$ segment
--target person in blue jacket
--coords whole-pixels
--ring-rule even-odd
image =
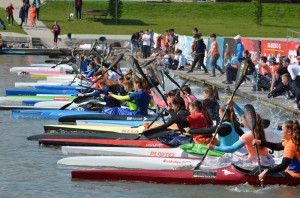
[[[234,39],[236,43],[236,47],[237,57],[240,63],[243,59],[243,56],[244,46],[241,41],[241,37],[242,36],[238,35],[234,37]]]

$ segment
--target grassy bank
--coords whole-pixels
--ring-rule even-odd
[[[4,22],[6,26],[6,30],[5,31],[1,29],[0,28],[0,32],[13,32],[25,34],[25,33],[22,28],[19,27],[17,22],[15,21],[14,20],[14,24],[13,26],[9,26],[8,23],[6,12],[3,8],[0,8],[0,17]]]
[[[213,32],[217,33],[218,35],[229,36],[240,34],[244,36],[263,37],[285,37],[287,28],[291,28],[300,32],[300,4],[264,4],[263,17],[263,26],[257,26],[254,21],[253,6],[251,3],[152,3],[130,2],[123,2],[123,15],[117,26],[108,18],[88,18],[84,17],[82,20],[68,21],[69,13],[73,12],[73,4],[68,2],[50,2],[42,8],[41,12],[42,20],[46,23],[49,28],[52,25],[54,20],[57,20],[62,29],[62,33],[66,33],[70,32],[84,34],[130,34],[136,31],[150,28],[161,33],[170,28],[174,28],[180,34],[190,35],[192,28],[197,27],[204,35],[208,35]],[[108,5],[104,2],[84,2],[84,9],[106,9]]]

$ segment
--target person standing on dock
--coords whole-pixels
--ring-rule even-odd
[[[30,6],[30,4],[29,0],[23,0],[23,2],[25,5],[25,21],[24,21],[27,26],[28,16]]]
[[[19,17],[21,20],[21,22],[19,26],[22,28],[23,23],[25,22],[26,9],[26,5],[24,2],[23,5],[20,9],[19,13]]]
[[[236,43],[236,50],[238,61],[241,63],[243,59],[244,46],[241,41],[241,37],[240,35],[236,35],[234,38],[234,39]]]
[[[40,0],[33,0],[34,5],[35,3],[36,11],[36,20],[38,20],[39,22],[40,18],[40,7],[41,3]]]
[[[225,72],[221,69],[221,67],[217,65],[217,60],[219,59],[220,55],[218,45],[216,38],[216,34],[214,33],[213,32],[210,36],[211,42],[211,47],[209,52],[208,53],[207,57],[211,57],[211,61],[212,73],[211,77],[216,77],[215,73],[215,69],[218,69],[220,72],[222,76]]]
[[[81,19],[82,5],[82,0],[75,0],[74,2],[74,6],[76,19],[79,19],[77,18]]]
[[[55,21],[53,27],[52,25],[51,31],[53,32],[54,36],[54,45],[57,49],[58,34],[59,35],[61,30],[59,24],[58,26],[57,21]]]
[[[10,4],[6,9],[8,22],[10,26],[13,25],[14,17],[13,16],[13,12],[14,8],[12,4]]]
[[[35,26],[36,14],[36,8],[33,2],[30,8],[30,24],[33,28]]]

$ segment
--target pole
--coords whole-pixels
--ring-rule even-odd
[[[117,25],[118,21],[117,17],[118,9],[118,0],[115,0],[116,5],[115,6],[115,22]]]

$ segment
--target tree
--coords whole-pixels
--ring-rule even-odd
[[[255,8],[254,12],[256,16],[256,23],[257,25],[261,25],[262,23],[262,0],[252,0],[253,5],[254,3]]]
[[[117,23],[117,20],[121,18],[122,14],[122,12],[123,4],[121,0],[109,0],[109,4],[108,9],[109,14]],[[116,6],[117,4],[117,8]]]

